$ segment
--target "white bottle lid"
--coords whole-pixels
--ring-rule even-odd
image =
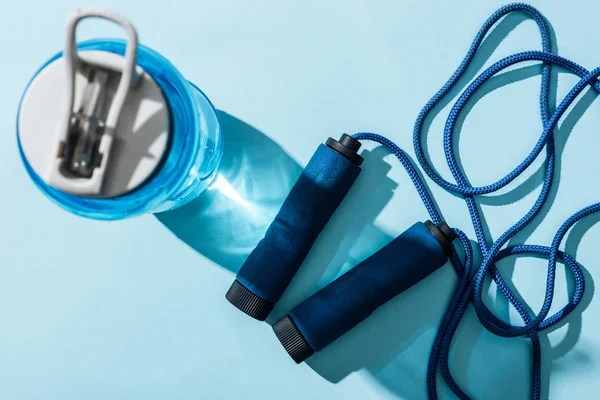
[[[160,166],[169,144],[169,109],[160,87],[152,77],[135,64],[138,43],[135,29],[127,20],[106,10],[88,8],[76,10],[67,23],[67,38],[63,55],[47,65],[34,77],[23,96],[17,122],[19,139],[25,158],[37,175],[47,184],[59,190],[83,197],[112,198],[131,192],[147,181]],[[75,48],[75,27],[81,20],[89,17],[105,18],[121,25],[127,30],[128,40],[125,56],[103,51],[93,50],[77,52]]]

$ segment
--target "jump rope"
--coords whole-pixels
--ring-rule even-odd
[[[532,342],[531,399],[540,399],[542,354],[539,334],[566,318],[581,301],[586,286],[582,269],[573,257],[558,249],[569,229],[581,219],[600,210],[600,202],[585,207],[568,218],[557,231],[550,246],[521,244],[504,248],[508,241],[535,219],[546,202],[553,182],[556,157],[553,133],[560,119],[579,94],[588,86],[600,92],[600,67],[590,72],[574,62],[553,53],[549,24],[540,12],[528,5],[517,3],[501,7],[482,26],[461,64],[444,86],[433,96],[418,115],[413,132],[413,142],[417,160],[423,170],[437,185],[465,199],[482,257],[481,264],[474,269],[474,251],[467,235],[458,228],[450,229],[444,222],[427,188],[406,153],[390,140],[376,133],[359,133],[351,137],[345,135],[338,141],[331,139],[319,148],[291,192],[265,236],[243,266],[227,295],[228,300],[255,319],[264,320],[283,293],[317,237],[358,176],[362,159],[357,153],[361,141],[375,141],[395,155],[407,172],[432,220],[416,224],[385,247],[306,300],[273,326],[278,338],[296,362],[301,362],[339,337],[370,315],[376,308],[425,277],[450,259],[459,280],[434,341],[427,370],[427,390],[429,399],[438,399],[436,376],[439,368],[447,385],[461,399],[471,399],[459,386],[450,371],[449,354],[452,340],[467,308],[472,304],[483,326],[496,335],[504,337],[528,337]],[[453,137],[457,121],[468,102],[487,81],[502,71],[518,63],[542,61],[540,115],[544,128],[539,140],[526,158],[508,174],[496,182],[485,186],[471,186],[458,164],[453,144]],[[449,182],[439,175],[425,156],[422,141],[424,122],[436,105],[454,88],[469,66],[488,32],[500,19],[513,12],[522,13],[536,22],[542,39],[542,51],[527,51],[511,55],[495,63],[479,75],[464,91],[453,106],[445,124],[443,141],[446,161],[456,183]],[[496,192],[510,183],[528,168],[545,147],[546,152],[544,178],[540,194],[532,208],[494,242],[486,238],[482,224],[482,215],[476,204],[476,196]],[[549,260],[543,306],[537,314],[531,316],[527,307],[510,288],[494,264],[513,255],[545,257]],[[521,317],[523,324],[514,325],[499,318],[487,307],[482,298],[485,279],[488,274]],[[560,259],[573,275],[575,287],[568,303],[559,311],[549,316],[554,294],[556,264]],[[581,78],[553,112],[549,103],[551,70],[554,64]],[[454,238],[458,239],[464,251],[464,260],[450,243]]]
[[[413,130],[413,144],[419,166],[437,185],[465,200],[483,261],[475,266],[473,244],[461,229],[449,227],[444,221],[428,189],[407,154],[389,139],[374,133],[344,134],[338,141],[330,138],[313,155],[262,239],[243,264],[225,298],[254,319],[265,320],[290,283],[326,224],[361,173],[360,141],[376,141],[394,154],[407,172],[429,214],[431,220],[417,223],[379,250],[295,307],[272,326],[275,334],[294,361],[301,363],[345,334],[387,302],[451,261],[459,280],[434,340],[427,370],[427,391],[429,399],[438,399],[436,377],[439,368],[448,387],[461,399],[471,399],[457,383],[450,370],[449,356],[452,340],[468,307],[472,304],[483,327],[501,337],[528,337],[532,342],[531,399],[540,400],[542,354],[539,333],[564,320],[582,300],[585,287],[584,273],[575,259],[558,249],[570,228],[581,219],[600,210],[600,203],[592,204],[569,217],[558,229],[550,246],[522,244],[505,247],[509,241],[535,219],[546,203],[553,183],[556,156],[553,132],[562,116],[587,86],[600,93],[600,68],[590,71],[554,53],[549,25],[541,13],[529,5],[516,3],[499,8],[483,25],[457,70],[419,113]],[[115,219],[179,207],[197,196],[209,183],[220,160],[220,128],[215,110],[200,90],[186,81],[165,58],[137,43],[137,35],[130,23],[112,12],[98,9],[79,9],[69,20],[64,60],[55,55],[33,78],[22,100],[18,117],[19,148],[28,172],[41,190],[56,202],[76,214],[99,219]],[[528,156],[500,181],[484,186],[472,186],[460,168],[452,145],[456,124],[469,101],[487,81],[511,66],[534,61],[542,62],[540,112],[544,131]],[[148,118],[155,112],[144,107],[143,99],[162,90],[159,131],[172,136],[169,152],[166,142],[160,150],[167,158],[160,169],[158,161],[147,167],[136,185],[127,180],[103,182],[108,153],[124,94],[105,111],[106,82],[118,73],[126,75],[123,93],[132,92],[127,107]],[[500,19],[514,12],[522,13],[537,23],[542,41],[542,50],[513,54],[493,64],[468,85],[453,106],[446,121],[443,138],[445,157],[455,183],[445,180],[427,160],[423,147],[424,123],[434,109],[458,83],[473,60],[487,34]],[[546,148],[543,185],[532,209],[494,241],[487,239],[475,197],[493,193],[512,183]],[[546,257],[548,262],[544,303],[537,314],[530,313],[496,268],[496,262],[513,255]],[[121,24],[129,34],[128,42],[98,39],[78,45],[79,50],[95,50],[82,59],[75,50],[75,27],[81,19],[97,16]],[[524,322],[516,326],[497,317],[483,302],[484,283],[489,275]],[[553,112],[550,104],[551,68],[556,65],[581,78]],[[557,260],[563,262],[574,278],[574,289],[566,306],[549,316],[553,301]],[[67,113],[47,112],[48,105],[61,104],[53,81],[63,75],[62,63],[69,67],[66,93],[72,105]],[[75,65],[87,74],[80,89],[83,107],[73,109]],[[119,166],[131,165],[130,155],[146,152],[113,153],[113,172],[105,176],[119,176]],[[120,145],[128,140],[128,149],[145,148],[144,135],[119,135]],[[131,85],[136,59],[148,74],[134,74],[146,80],[143,86]],[[57,136],[38,134],[57,124],[57,115],[66,115]],[[168,110],[175,110],[174,129],[168,130]],[[50,150],[51,169],[46,164],[48,158],[37,150]],[[456,239],[462,247],[463,258],[452,244]],[[140,183],[157,169],[157,175],[144,185]],[[125,68],[119,61],[124,54],[129,61]],[[175,151],[178,146],[190,150],[186,153]],[[96,160],[90,170],[88,159]]]

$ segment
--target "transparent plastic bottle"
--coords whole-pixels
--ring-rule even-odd
[[[170,62],[158,53],[140,44],[137,51],[137,64],[157,82],[168,104],[170,116],[170,144],[161,166],[143,185],[130,192],[118,197],[106,198],[81,197],[58,190],[48,185],[33,169],[24,153],[19,135],[19,127],[17,123],[17,133],[20,153],[25,166],[30,176],[39,189],[48,197],[63,208],[73,213],[84,217],[103,220],[121,219],[148,213],[155,213],[175,209],[191,201],[206,189],[216,174],[222,155],[221,126],[215,108],[200,89],[186,80]],[[97,50],[125,55],[126,41],[114,39],[97,39],[79,43],[78,51]],[[63,56],[61,52],[46,62],[36,75],[52,62]]]

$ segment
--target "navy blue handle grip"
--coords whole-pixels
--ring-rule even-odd
[[[342,155],[343,151],[349,151],[342,143],[355,142],[350,154],[361,159],[355,152],[361,144],[345,134],[340,142],[331,140],[342,152],[327,145],[320,145],[289,194],[263,238],[249,256],[238,273],[234,283],[227,293],[227,299],[238,308],[256,319],[264,320],[282,295],[307,255],[312,245],[356,180],[361,170],[355,158]]]
[[[445,224],[439,228],[428,221],[424,224],[420,222],[414,225],[376,253],[353,268],[296,307],[285,317],[273,325],[273,329],[288,352],[299,364],[315,352],[319,351],[343,335],[365,319],[381,306],[399,294],[417,283],[446,263],[448,247],[452,238],[450,229]]]

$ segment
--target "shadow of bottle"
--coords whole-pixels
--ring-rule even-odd
[[[244,261],[262,237],[302,171],[302,167],[275,142],[253,127],[222,111],[218,111],[224,133],[223,140],[224,153],[218,175],[208,189],[196,199],[181,208],[156,215],[157,219],[180,239],[198,252],[229,271],[237,273]],[[362,154],[365,159],[362,172],[355,184],[315,243],[310,253],[269,320],[282,315],[317,289],[321,281],[328,282],[334,278],[344,264],[353,265],[393,238],[375,226],[373,222],[380,211],[391,198],[396,184],[386,175],[391,167],[382,159],[387,153],[381,147],[371,151],[363,150]],[[356,213],[368,201],[370,206]]]
[[[302,171],[301,166],[277,144],[255,128],[224,112],[218,111],[223,130],[223,143],[224,153],[218,175],[209,188],[196,199],[181,208],[156,215],[157,219],[183,241],[195,250],[224,268],[236,273],[248,255],[263,235],[292,186]]]

